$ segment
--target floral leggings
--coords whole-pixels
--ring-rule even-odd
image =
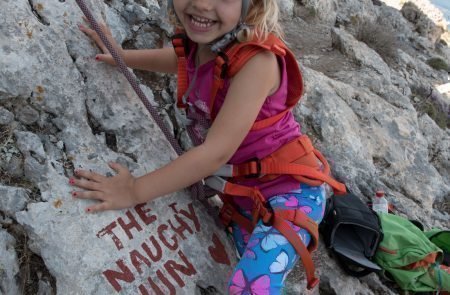
[[[241,258],[234,271],[228,284],[228,292],[232,295],[243,295],[252,294],[256,295],[269,294],[281,294],[285,279],[290,271],[292,270],[299,257],[294,248],[280,232],[271,226],[265,226],[260,219],[252,233],[247,232],[242,228],[235,224],[232,225],[232,235],[237,250]],[[324,185],[316,187],[309,186],[305,184],[301,184],[300,189],[295,190],[285,194],[272,197],[269,201],[271,208],[293,209],[297,208],[301,210],[318,223],[322,220],[325,207],[326,190]],[[296,231],[306,246],[310,242],[311,236],[306,230],[296,226],[289,222],[292,228]],[[250,211],[243,211],[242,214],[251,220]]]

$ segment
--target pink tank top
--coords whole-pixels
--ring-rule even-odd
[[[233,164],[243,163],[255,158],[261,159],[270,154],[289,141],[293,140],[301,134],[299,125],[295,120],[291,112],[288,112],[283,118],[269,127],[255,131],[250,131],[228,163]],[[195,112],[200,115],[209,120],[210,118],[210,95],[213,82],[213,74],[215,63],[214,59],[200,66],[197,70],[197,76],[191,92],[188,97],[188,101],[191,105],[189,112]],[[279,89],[271,95],[267,97],[257,117],[257,121],[263,119],[276,115],[286,109],[287,85],[287,76],[285,60],[282,58],[278,58],[281,71],[281,80]],[[289,176],[285,175],[268,182],[261,182],[256,179],[247,179],[238,183],[253,187],[257,186],[265,197],[267,199],[275,195],[288,192],[299,188],[299,182]],[[216,113],[220,110],[226,96],[230,83],[229,79],[226,79],[223,88],[219,90],[214,104],[214,109]],[[194,80],[195,66],[195,54],[196,46],[194,45],[188,58],[187,68],[189,81]],[[243,198],[235,198],[236,203],[245,209],[251,208],[251,202]],[[206,131],[197,123],[194,129],[198,135],[204,138]]]

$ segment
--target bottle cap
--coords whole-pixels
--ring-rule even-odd
[[[376,197],[383,197],[385,194],[385,192],[381,190],[377,190],[379,191],[376,191]]]

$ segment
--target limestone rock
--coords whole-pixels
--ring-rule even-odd
[[[168,163],[177,156],[126,80],[114,67],[94,61],[94,56],[101,51],[76,27],[83,21],[81,12],[74,1],[52,1],[3,0],[0,17],[0,224],[6,228],[20,223],[29,238],[28,247],[45,262],[41,265],[55,278],[57,294],[169,294],[201,294],[196,284],[225,293],[227,281],[236,261],[232,244],[201,203],[182,191],[126,210],[87,214],[83,211],[92,201],[72,199],[68,182],[75,169],[89,169],[108,176],[114,173],[106,164],[110,161],[119,162],[137,176],[150,172]],[[329,159],[333,174],[363,199],[368,199],[376,189],[385,189],[388,199],[397,209],[397,213],[422,222],[427,226],[447,227],[450,219],[447,203],[450,195],[449,130],[439,126],[421,105],[431,101],[448,108],[448,101],[432,90],[449,81],[446,74],[435,70],[425,63],[432,56],[449,57],[448,47],[435,46],[438,34],[424,22],[424,33],[420,35],[415,24],[405,19],[400,11],[372,0],[280,0],[287,41],[298,57],[304,76],[306,92],[301,103],[292,111],[302,126],[302,130]],[[118,43],[126,47],[165,47],[173,30],[167,20],[166,3],[151,0],[103,1],[85,0],[96,18],[107,23]],[[312,293],[349,294],[396,294],[375,273],[359,280],[345,275],[321,244],[314,258],[322,284]],[[146,76],[136,72],[144,92],[185,149],[192,145],[174,112],[175,79],[161,76]],[[394,60],[387,59],[352,35],[358,23],[382,19],[394,32],[401,45]],[[0,267],[0,286],[6,285],[14,295],[19,293],[14,277],[19,272],[13,239],[5,230],[0,231],[0,264],[6,272]],[[306,285],[304,271],[300,263],[287,279],[286,294],[302,293]],[[39,279],[34,287],[41,294],[51,294],[53,286],[47,280]]]
[[[94,215],[85,213],[84,208],[91,202],[72,199],[68,182],[75,168],[92,169],[104,174],[111,173],[106,163],[114,160],[126,166],[136,175],[141,175],[163,165],[176,157],[164,137],[124,78],[113,67],[93,62],[93,57],[98,51],[77,27],[83,16],[74,1],[59,2],[41,1],[32,8],[28,0],[3,2],[2,9],[0,47],[2,78],[0,84],[2,102],[14,97],[23,102],[28,101],[34,110],[33,115],[20,120],[14,131],[13,143],[24,157],[24,175],[35,187],[40,196],[32,202],[12,197],[12,193],[2,194],[1,210],[6,213],[16,213],[14,219],[23,226],[30,238],[29,247],[44,259],[47,268],[56,280],[58,294],[110,294],[120,291],[125,294],[167,293],[173,289],[187,293],[193,293],[199,278],[222,290],[235,259],[230,242],[223,232],[218,228],[201,203],[192,200],[184,191],[142,206],[121,211],[112,211]],[[105,16],[116,36],[128,30],[112,16],[117,14],[108,5],[94,4],[88,2],[96,16]],[[23,109],[12,109],[15,116],[23,114]],[[151,89],[145,89],[149,99],[153,99]],[[33,128],[42,121],[47,128]],[[41,291],[46,289],[42,282]]]
[[[4,186],[0,185],[0,211],[7,214],[9,216],[14,216],[15,213],[25,209],[27,203],[29,199],[28,195],[25,189],[16,187],[12,187]]]
[[[16,242],[14,238],[1,228],[0,229],[0,251],[3,255],[0,255],[0,290],[1,294],[8,295],[14,295],[19,294],[19,288],[18,281],[15,279],[19,272],[18,258],[15,249]]]

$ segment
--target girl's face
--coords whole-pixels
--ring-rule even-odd
[[[207,44],[229,32],[235,28],[240,21],[242,0],[173,0],[173,3],[176,15],[184,28],[189,38],[194,42],[201,44]]]

